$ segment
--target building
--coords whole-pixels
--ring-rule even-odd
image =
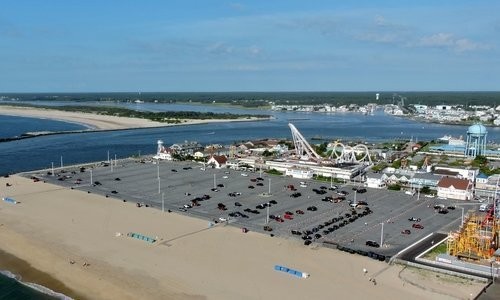
[[[487,130],[483,125],[479,124],[474,124],[468,128],[464,155],[469,158],[474,158],[479,155],[485,155],[486,151],[486,146]]]
[[[207,161],[207,165],[211,166],[218,169],[225,167],[226,167],[227,157],[223,155],[223,156],[214,155]]]
[[[428,187],[435,190],[441,178],[441,176],[430,173],[415,173],[415,175],[411,178],[410,183],[411,186],[420,188],[424,187]]]
[[[457,168],[445,166],[436,166],[435,165],[433,174],[444,176],[451,176],[459,178],[464,178],[470,180],[471,182],[475,182],[477,174],[479,173],[479,169],[473,168]]]
[[[290,176],[294,178],[305,179],[309,179],[313,178],[313,171],[310,169],[306,167],[300,167],[294,166],[296,167],[291,167],[286,169],[285,174],[286,176]]]
[[[444,177],[438,182],[437,189],[437,196],[440,197],[459,200],[471,200],[473,197],[473,185],[471,181],[467,179],[464,179],[452,177]]]
[[[368,173],[365,176],[366,181],[365,182],[365,186],[371,188],[376,188],[381,189],[386,187],[386,184],[384,179],[383,178],[385,174],[381,173],[370,173],[372,172]]]
[[[198,142],[194,141],[185,141],[184,143],[180,144],[174,144],[169,148],[173,149],[177,153],[184,155],[188,155],[186,154],[192,155],[197,151],[203,150],[203,148]]]
[[[163,142],[162,140],[158,140],[157,144],[158,146],[157,150],[157,154],[153,156],[153,159],[166,160],[170,161],[173,160],[173,155],[175,151],[174,150],[170,148],[166,148],[163,146]]]

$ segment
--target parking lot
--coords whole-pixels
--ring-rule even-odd
[[[287,238],[292,238],[305,243],[328,243],[362,251],[375,251],[389,257],[432,232],[442,231],[447,232],[458,227],[463,213],[476,206],[469,205],[462,210],[456,201],[408,195],[400,191],[369,189],[360,193],[354,192],[355,185],[339,185],[335,190],[330,183],[276,176],[257,172],[207,168],[195,162],[155,162],[129,159],[119,161],[112,166],[108,163],[98,163],[81,167],[75,166],[55,170],[53,176],[49,170],[24,174],[52,183],[106,196],[110,199],[135,203],[139,209],[163,209],[168,212],[190,215],[215,223],[225,223],[250,230]],[[347,193],[343,201],[325,201],[340,197],[339,190]],[[446,214],[439,213],[433,206],[442,204],[446,209]],[[354,208],[350,205],[355,199],[357,203],[367,202]],[[367,241],[376,242],[371,246],[367,245]]]

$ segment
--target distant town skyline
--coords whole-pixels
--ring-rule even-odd
[[[112,1],[48,1],[20,0],[2,4],[0,15],[0,92],[215,92],[238,91],[498,91],[500,79],[500,1],[484,0],[405,1],[401,0],[341,2],[333,1],[191,1],[134,1],[130,0]]]

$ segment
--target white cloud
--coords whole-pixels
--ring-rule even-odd
[[[489,49],[489,45],[475,42],[465,38],[456,38],[453,34],[449,33],[438,33],[429,36],[425,36],[420,38],[416,43],[410,43],[409,46],[413,46],[435,48],[444,48],[451,49],[457,52],[463,52]]]

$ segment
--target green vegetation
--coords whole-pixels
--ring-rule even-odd
[[[391,164],[391,168],[392,167],[396,169],[399,169],[401,166],[401,159],[398,159],[392,162],[394,163]]]
[[[445,242],[444,242],[440,244],[433,249],[424,256],[426,259],[433,260],[440,254],[446,254],[447,252],[447,246]]]
[[[266,171],[265,172],[272,175],[279,175],[279,176],[283,175],[283,173],[275,169],[271,169]]]
[[[387,186],[388,191],[389,190],[393,190],[397,191],[401,190],[401,185],[397,184],[395,184]]]
[[[388,166],[386,162],[380,162],[380,163],[372,167],[372,171],[375,172],[380,172]]]
[[[431,187],[425,186],[421,188],[420,193],[424,194],[428,194],[435,193],[435,190],[434,192],[429,188]]]
[[[325,153],[327,150],[327,142],[325,142],[318,145],[313,145],[315,152],[321,156],[324,157],[326,156]]]
[[[406,104],[415,103],[426,105],[461,105],[465,109],[472,105],[485,105],[496,106],[500,96],[500,92],[403,92],[399,93],[391,92],[380,93],[380,99],[375,101],[375,92],[221,92],[143,92],[141,94],[135,93],[59,93],[55,94],[41,93],[11,93],[2,95],[8,97],[32,101],[65,101],[84,102],[89,101],[112,102],[132,102],[137,99],[146,102],[171,103],[198,103],[214,105],[226,104],[252,108],[269,106],[273,104],[280,105],[295,105],[306,104],[311,105],[320,104],[343,105],[353,104],[364,105],[368,103],[387,104],[395,104],[404,98]],[[411,105],[404,108],[410,109]]]
[[[488,176],[490,176],[496,174],[500,174],[500,168],[490,168],[489,165],[488,159],[484,156],[478,156],[472,161],[471,165],[472,167],[479,168],[481,172]]]
[[[270,117],[266,115],[234,114],[226,113],[200,112],[188,111],[177,111],[157,112],[139,111],[117,107],[93,106],[54,106],[26,105],[15,105],[18,106],[24,106],[74,112],[90,113],[102,115],[137,118],[146,119],[158,122],[167,123],[179,123],[184,119],[200,119],[204,120],[215,119],[239,119],[256,117],[265,118]]]

